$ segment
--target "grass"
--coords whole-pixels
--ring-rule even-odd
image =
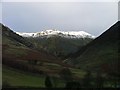
[[[27,47],[22,44],[18,42],[13,40],[14,41],[7,39],[9,38],[3,37],[3,42],[1,43],[3,43],[3,47],[5,46],[4,45],[8,45],[9,46],[2,49],[4,49],[4,52],[10,54],[14,54],[15,56],[19,56],[26,55],[28,53],[26,51]]]
[[[40,75],[28,72],[26,72],[16,69],[11,68],[7,66],[4,66],[3,64],[2,72],[2,76],[3,82],[7,82],[7,83],[11,85],[9,86],[18,87],[38,87],[43,88],[45,87],[44,83],[45,81],[45,77],[44,75]],[[53,84],[54,87],[64,87],[65,85],[64,81],[60,78],[57,76],[59,76],[58,71],[59,73],[59,69],[60,71],[62,67],[56,64],[44,63],[42,67],[41,65],[41,68],[39,68],[47,72],[46,69],[54,71],[54,73],[52,74],[50,74],[51,80]],[[83,77],[85,73],[85,72],[79,69],[76,69],[70,68],[71,72],[72,72],[74,77],[80,78],[84,78]],[[56,69],[58,69],[56,72],[55,68],[56,67],[57,67]]]
[[[22,55],[26,55],[27,54],[26,51],[25,51],[26,49],[23,48],[21,49],[21,48],[15,48],[15,49],[14,48],[9,48],[9,49],[8,48],[6,52],[11,54],[15,54],[16,56],[22,56]],[[16,54],[15,53],[16,53]]]
[[[15,69],[5,66],[3,66],[2,73],[3,79],[2,77],[3,81],[4,82],[5,82],[9,85],[15,87],[36,87],[43,88],[45,87],[44,83],[45,79],[45,76],[32,73],[28,72],[25,72]],[[72,71],[74,77],[78,77],[74,79],[77,81],[81,81],[86,73],[85,71],[79,69],[71,68],[70,67],[71,73]],[[58,88],[63,87],[65,86],[65,83],[59,78],[54,77],[56,76],[50,76],[52,82],[54,87],[60,87]],[[104,87],[111,87],[112,83],[113,83],[114,86],[114,81],[110,81],[105,79]],[[91,76],[96,77],[96,74],[94,73],[91,74],[93,75]],[[58,73],[53,73],[56,74],[58,75]],[[48,62],[47,64],[49,65]],[[51,65],[50,68],[52,65],[51,63]],[[53,63],[54,68],[56,65],[54,67],[54,65]],[[106,75],[105,77],[107,77]]]
[[[3,82],[7,82],[7,83],[11,85],[9,86],[18,87],[37,87],[44,88],[45,87],[44,83],[45,79],[45,76],[41,75],[36,75],[34,74],[21,71],[19,71],[19,70],[4,66],[3,65],[2,78]],[[53,83],[55,87],[64,87],[64,85],[63,81],[57,78],[51,77],[52,83]]]
[[[62,67],[63,66],[53,63],[49,63],[45,62],[47,63],[44,62],[43,66],[40,66],[40,68],[51,70],[53,70],[56,71],[54,70],[60,71]]]
[[[3,67],[2,75],[3,74],[2,76],[3,82],[6,81],[12,86],[21,86],[36,87],[45,87],[44,84],[44,78],[46,77],[42,76],[32,75],[33,74],[29,75],[31,74],[24,72],[22,72],[18,70],[12,69],[14,68]]]
[[[86,73],[85,71],[79,69],[71,68],[70,69],[74,76],[79,78],[83,78]]]
[[[26,72],[16,69],[11,68],[3,65],[2,72],[2,79],[5,84],[5,82],[9,85],[15,87],[34,87],[32,88],[36,87],[43,88],[45,87],[44,81],[45,83],[45,77],[44,75],[40,75],[28,72]],[[54,75],[51,75],[50,76],[51,81],[53,85],[53,87],[56,87],[61,88],[65,86],[65,84],[63,80],[61,78],[54,76],[55,75],[58,75],[58,73],[53,73]],[[79,69],[73,68],[69,68],[72,73],[73,73],[73,78],[74,76],[75,81],[80,81],[81,83],[81,80],[85,77],[83,76],[87,73],[84,71]],[[106,81],[104,85],[106,87],[110,87],[110,86],[113,81]],[[96,77],[96,74],[94,73],[91,74],[93,75],[91,76]],[[54,66],[54,64],[53,64],[52,63],[50,67],[53,65],[53,66],[54,68],[56,65]],[[49,63],[46,63],[46,65],[50,65]]]

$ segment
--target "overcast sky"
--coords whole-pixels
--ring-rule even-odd
[[[68,2],[64,3],[58,2],[36,2],[37,3],[31,2],[32,3],[28,2],[5,2],[3,3],[2,4],[2,23],[9,27],[15,31],[20,32],[37,32],[48,29],[56,29],[64,31],[85,31],[93,35],[98,36],[116,22],[118,21],[118,3],[116,2],[77,2],[73,3]]]

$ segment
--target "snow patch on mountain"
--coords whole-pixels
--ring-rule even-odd
[[[15,32],[18,34],[24,37],[46,37],[59,36],[67,38],[88,38],[86,37],[90,38],[94,38],[96,37],[84,31],[68,31],[68,32],[56,30],[57,29],[50,29],[48,30],[47,30],[35,33],[25,33]]]
[[[17,34],[24,37],[33,37],[38,33],[26,33],[16,32],[16,34]]]

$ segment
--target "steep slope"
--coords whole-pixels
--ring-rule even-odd
[[[3,44],[7,43],[11,44],[16,44],[17,45],[18,43],[18,47],[20,44],[31,48],[34,48],[33,44],[29,42],[24,38],[23,37],[18,35],[7,27],[1,24],[2,25],[2,29],[3,43],[2,41]],[[9,42],[7,42],[7,41],[8,41]]]
[[[88,44],[81,49],[77,52],[70,56],[68,60],[65,61],[72,64],[73,64],[80,68],[84,69],[88,69],[92,71],[96,70],[103,71],[109,73],[113,73],[118,75],[119,72],[118,67],[120,64],[119,58],[120,54],[118,50],[118,45],[120,41],[119,36],[120,32],[119,28],[120,30],[120,22],[117,22],[116,24],[111,27],[106,31],[98,37]]]
[[[2,32],[2,34],[0,32],[0,35],[2,35],[2,49],[3,50],[2,55],[2,84],[4,88],[10,87],[13,88],[24,88],[33,87],[31,88],[38,87],[44,87],[44,83],[46,74],[52,76],[52,78],[56,78],[58,79],[54,82],[57,84],[62,83],[64,84],[65,83],[60,81],[62,81],[60,77],[59,79],[59,72],[65,67],[69,67],[71,66],[63,63],[62,63],[60,59],[56,57],[42,51],[36,51],[36,49],[33,44],[26,39],[18,35],[11,30],[7,27],[1,24],[2,28],[3,29],[0,29]],[[75,70],[71,68],[77,77],[78,71],[76,68]]]
[[[32,37],[26,38],[30,41],[33,42],[33,43],[36,47],[38,50],[43,50],[56,56],[60,57],[64,57],[69,54],[72,53],[76,52],[77,50],[88,43],[94,39],[88,38],[83,38],[85,39],[81,38],[66,38],[58,36],[53,36],[55,37],[43,38],[39,37],[33,38]]]
[[[2,26],[2,49],[3,47],[2,51],[3,50],[2,54],[3,60],[24,60],[22,61],[27,60],[25,61],[32,60],[46,61],[51,62],[59,62],[59,59],[43,51],[37,51],[34,45],[35,44],[33,44],[26,39],[24,37],[20,36],[11,30],[7,27],[1,24]],[[4,64],[4,61],[3,62]]]

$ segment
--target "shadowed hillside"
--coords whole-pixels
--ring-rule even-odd
[[[118,46],[119,42],[119,34],[120,22],[117,22],[116,24],[111,27],[106,31],[88,44],[81,48],[78,52],[72,54],[68,54],[70,55],[68,59],[64,60],[64,61],[59,58],[60,53],[56,52],[57,50],[62,51],[61,47],[59,49],[59,44],[60,42],[61,46],[63,45],[67,52],[67,50],[71,49],[71,52],[73,48],[68,47],[69,44],[64,42],[66,41],[70,43],[76,43],[78,46],[78,41],[73,41],[67,39],[61,40],[58,36],[53,38],[49,38],[48,43],[46,43],[46,47],[43,48],[46,49],[50,49],[51,52],[50,46],[53,50],[52,54],[54,52],[54,48],[58,58],[54,56],[48,52],[47,53],[41,49],[37,50],[37,49],[42,41],[42,43],[44,42],[44,38],[42,38],[43,40],[39,38],[34,41],[36,39],[26,38],[20,36],[11,30],[7,27],[1,24],[2,26],[2,57],[2,61],[3,67],[2,65],[3,74],[2,72],[3,77],[2,78],[3,86],[4,88],[9,87],[40,87],[60,87],[69,89],[70,88],[75,88],[73,89],[82,88],[96,88],[111,87],[115,88],[120,86],[120,80],[119,75],[120,75],[118,66],[120,65],[119,58],[119,50]],[[56,38],[59,38],[60,40],[57,42]],[[61,42],[65,44],[61,44],[61,43]],[[38,46],[36,46],[36,42],[37,44]]]
[[[77,52],[70,56],[69,61],[68,59],[68,63],[74,64],[75,65],[80,68],[85,69],[94,70],[98,70],[103,71],[109,73],[113,73],[118,75],[119,72],[118,67],[120,64],[120,63],[119,59],[118,59],[120,55],[119,55],[120,53],[118,51],[118,46],[120,45],[118,45],[120,41],[119,36],[120,32],[119,28],[120,30],[120,22],[118,22],[115,24],[102,34],[91,42],[85,46]]]
[[[2,46],[3,50],[2,48],[3,52],[2,56],[3,60],[3,62],[4,64],[6,60],[21,61],[28,61],[32,62],[30,61],[36,62],[38,61],[43,62],[58,63],[62,65],[66,65],[63,63],[62,63],[60,59],[47,53],[43,51],[37,51],[34,45],[25,38],[24,38],[21,36],[20,36],[11,30],[7,27],[1,24],[2,26]]]
[[[76,52],[77,50],[88,43],[94,39],[92,38],[86,38],[88,37],[84,38],[67,38],[55,35],[56,36],[48,37],[50,38],[44,37],[33,37],[35,38],[31,37],[27,37],[26,39],[33,43],[38,50],[42,50],[54,55],[61,58],[65,58],[68,54]]]

